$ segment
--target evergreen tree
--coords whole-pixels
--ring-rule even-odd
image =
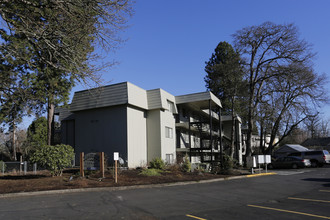
[[[94,61],[100,57],[93,52],[96,45],[101,46],[106,49],[114,49],[120,41],[116,32],[123,28],[127,19],[131,14],[130,0],[78,0],[72,1],[50,0],[32,0],[28,1],[14,0],[10,1],[0,0],[0,13],[1,17],[6,24],[6,28],[10,30],[10,35],[19,39],[24,49],[22,54],[18,47],[13,47],[10,52],[15,59],[24,61],[27,65],[26,73],[32,83],[31,90],[35,98],[34,103],[35,110],[40,110],[40,106],[46,106],[48,118],[48,144],[51,144],[51,126],[53,118],[55,105],[67,101],[69,93],[76,82],[87,84],[92,82],[100,84],[100,77],[97,72],[102,67],[93,65]]]
[[[42,146],[47,145],[47,120],[44,116],[39,118],[35,119],[30,125],[27,130],[27,137],[25,145],[24,150],[25,155],[29,155],[37,149],[38,149]]]
[[[12,134],[12,140],[11,144],[13,151],[12,159],[17,160],[16,151],[16,133],[17,125],[21,122],[23,117],[29,113],[28,108],[28,100],[30,96],[29,90],[27,88],[29,84],[28,77],[27,79],[25,72],[25,65],[23,61],[16,59],[10,52],[13,47],[20,48],[18,52],[22,51],[22,45],[19,40],[19,37],[15,36],[6,35],[5,32],[0,30],[0,35],[3,41],[0,45],[0,104],[0,124],[8,125],[10,130]]]
[[[207,74],[205,78],[206,85],[207,89],[213,93],[221,100],[223,107],[223,111],[228,114],[231,114],[232,118],[231,141],[231,147],[230,154],[231,158],[233,158],[235,146],[235,140],[234,136],[235,132],[235,119],[237,113],[243,113],[244,109],[240,108],[240,101],[244,91],[245,85],[243,78],[243,69],[241,64],[241,60],[239,55],[228,42],[220,42],[216,48],[209,61],[206,63],[205,70]]]

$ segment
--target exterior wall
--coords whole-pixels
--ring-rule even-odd
[[[128,163],[128,167],[141,167],[147,165],[147,123],[146,114],[143,110],[130,107],[127,107],[127,145]]]
[[[161,139],[161,158],[166,161],[167,155],[168,154],[173,156],[173,161],[171,162],[174,162],[176,158],[176,133],[175,122],[175,118],[172,112],[165,110],[166,111],[161,111],[160,114],[161,118],[160,119],[161,123],[160,127]],[[166,127],[168,127],[172,129],[172,137],[170,138],[166,137]]]
[[[161,111],[159,110],[152,110],[147,112],[147,129],[148,151],[147,160],[148,158],[148,163],[154,159],[154,158],[161,157],[161,139],[160,120],[160,115]]]
[[[61,143],[63,143],[71,146],[75,148],[75,121],[73,120],[65,120],[67,121],[62,121],[61,126]]]
[[[130,83],[127,83],[128,99],[128,104],[141,108],[146,109],[148,109],[147,92],[147,91],[141,88]]]
[[[180,96],[174,96],[161,89],[149,90],[147,91],[128,82],[111,85],[89,90],[81,91],[75,93],[70,109],[74,116],[72,123],[68,119],[64,119],[65,127],[62,131],[65,135],[65,141],[74,143],[77,157],[81,151],[87,153],[104,151],[109,158],[109,162],[113,161],[113,152],[119,152],[122,159],[127,162],[128,167],[144,166],[148,162],[157,157],[159,157],[168,162],[174,162],[176,158],[176,142],[181,138],[186,145],[179,143],[178,146],[186,148],[189,142],[189,138],[187,130],[184,125],[196,121],[203,120],[203,117],[208,117],[206,112],[202,109],[208,109],[211,102],[213,106],[221,107],[220,100],[215,97],[211,92],[205,92]],[[174,116],[178,113],[177,105],[181,105],[189,108],[193,113],[190,118],[186,116],[181,115],[178,122],[184,123],[180,128],[176,128],[176,121]],[[195,125],[195,129],[191,134],[191,147],[195,148],[200,146],[201,137]],[[169,130],[167,128],[171,129],[171,137],[167,136]],[[207,125],[204,125],[203,130],[209,129]],[[68,138],[75,136],[73,141]],[[203,143],[207,140],[203,139]]]
[[[125,161],[127,160],[127,114],[126,105],[119,106],[115,106],[106,108],[102,108],[89,110],[76,112],[75,128],[76,160],[77,162],[77,156],[79,159],[79,152],[85,152],[85,154],[91,152],[99,152],[103,151],[108,156],[109,162],[113,161],[113,152],[119,152],[119,156]]]

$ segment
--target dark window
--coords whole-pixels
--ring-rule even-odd
[[[311,152],[307,152],[304,154],[309,155],[319,155],[323,153],[320,151],[309,151]]]
[[[301,156],[301,152],[296,152],[294,153],[290,153],[290,156]]]

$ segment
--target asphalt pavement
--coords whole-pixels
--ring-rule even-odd
[[[330,219],[330,166],[325,167],[291,170],[274,170],[278,175],[271,175],[204,183],[155,187],[151,187],[113,191],[108,189],[93,191],[59,193],[44,195],[35,195],[15,197],[0,198],[0,219],[191,219],[284,219]]]

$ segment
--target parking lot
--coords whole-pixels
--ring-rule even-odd
[[[291,169],[285,169],[273,170],[271,171],[277,173],[278,178],[282,178],[279,176],[290,176],[296,179],[299,175],[312,176],[311,178],[301,178],[305,181],[321,186],[312,189],[306,188],[306,191],[293,194],[286,194],[289,196],[284,196],[281,198],[271,199],[261,202],[247,202],[245,206],[239,207],[236,209],[231,209],[220,213],[217,211],[211,211],[198,213],[200,216],[188,214],[185,219],[197,219],[201,220],[212,219],[330,219],[330,186],[329,165],[323,168]],[[283,182],[283,190],[288,190],[284,188],[292,186],[287,186]],[[274,190],[274,193],[279,192],[281,191]]]
[[[201,220],[222,219],[330,219],[330,167],[325,166],[320,168],[271,170],[278,173],[273,175],[205,183],[200,183],[176,186],[152,187],[115,191],[106,189],[95,192],[67,193],[9,198],[0,198],[0,219],[111,219],[185,219],[190,220],[197,219]]]

